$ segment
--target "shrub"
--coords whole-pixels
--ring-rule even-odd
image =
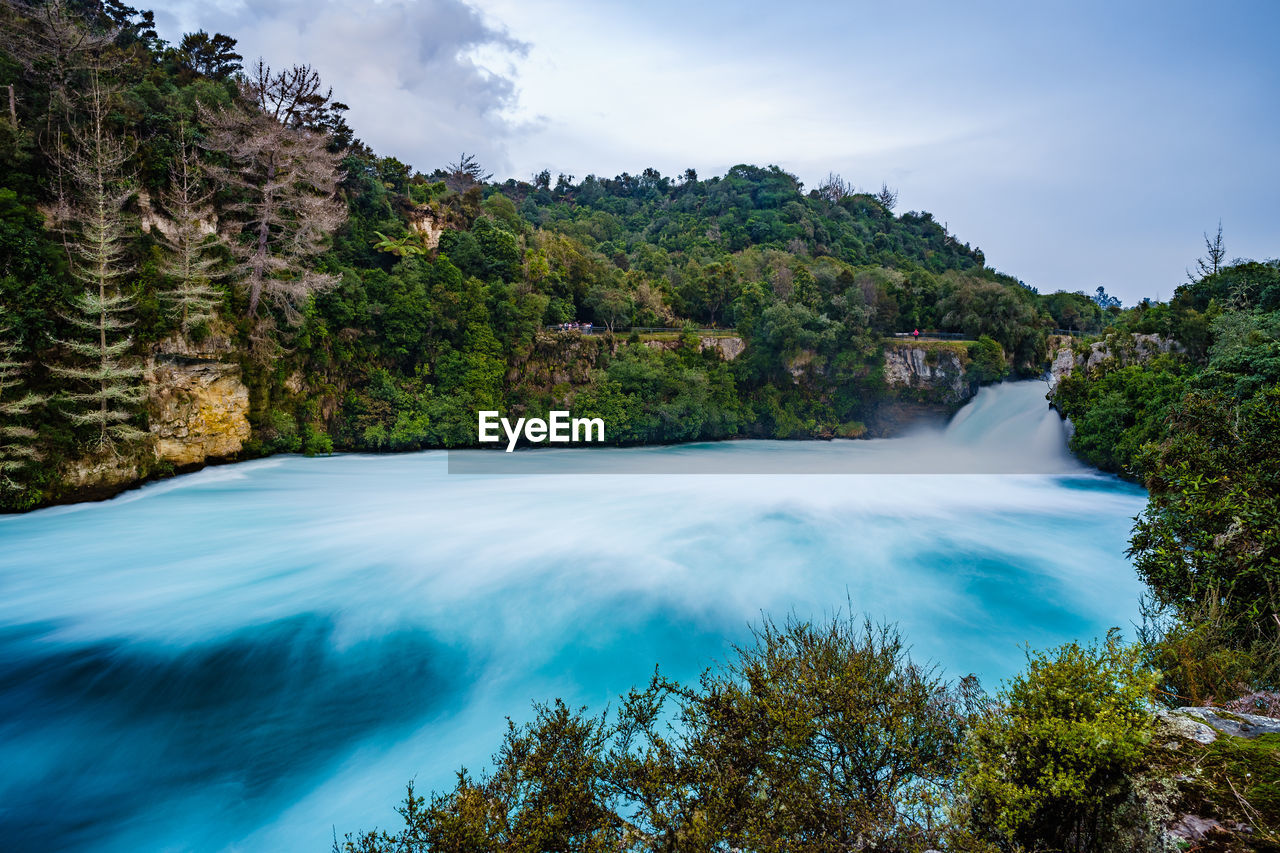
[[[1099,849],[1116,830],[1115,821],[1132,790],[1134,772],[1138,769],[1150,734],[1149,700],[1155,677],[1142,664],[1142,648],[1123,644],[1114,629],[1102,645],[1067,644],[1047,653],[1029,653],[1027,671],[1013,678],[999,695],[999,703],[974,728],[968,767],[963,777],[966,817],[971,832],[1004,850],[1075,851]]]
[[[1147,661],[1159,674],[1159,700],[1170,707],[1189,705],[1225,705],[1260,688],[1275,687],[1280,681],[1280,646],[1270,637],[1243,643],[1233,635],[1232,602],[1212,587],[1197,608],[1178,611],[1168,606],[1162,607],[1149,599],[1144,601],[1142,636]]]
[[[321,427],[309,423],[304,430],[302,449],[307,456],[326,455],[333,453],[333,441],[327,432]]]
[[[533,723],[510,726],[490,772],[475,779],[462,770],[452,791],[422,799],[411,790],[400,812],[407,826],[397,835],[375,832],[347,838],[346,853],[432,850],[571,851],[751,849],[759,851],[922,850],[942,842],[944,810],[958,774],[961,748],[978,690],[972,678],[957,689],[910,659],[900,634],[893,628],[839,617],[826,625],[766,622],[750,647],[738,648],[735,661],[705,673],[697,686],[681,685],[656,676],[647,689],[630,691],[613,716],[572,712],[562,703],[537,707]]]
[[[984,334],[976,341],[969,345],[968,352],[970,360],[969,371],[970,378],[980,383],[996,382],[1006,377],[1010,370],[1000,343],[989,336]]]

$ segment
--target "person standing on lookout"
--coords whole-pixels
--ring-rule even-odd
[[[920,333],[918,329],[918,328],[913,331],[913,335],[916,340],[918,340]]]

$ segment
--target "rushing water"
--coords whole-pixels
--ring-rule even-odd
[[[661,664],[667,674],[686,679],[724,655],[762,613],[821,617],[845,606],[902,624],[918,658],[933,659],[953,675],[976,671],[989,686],[1020,668],[1024,644],[1041,647],[1131,625],[1140,589],[1124,553],[1129,527],[1145,501],[1142,491],[1077,466],[1066,454],[1061,422],[1046,407],[1040,382],[986,389],[947,426],[888,441],[819,443],[742,442],[630,450],[584,450],[483,456],[527,465],[516,474],[461,475],[441,451],[395,456],[286,457],[216,468],[145,487],[104,503],[55,508],[0,520],[0,843],[9,850],[325,850],[332,833],[396,823],[393,808],[411,777],[423,788],[447,786],[457,766],[481,767],[501,737],[504,716],[527,717],[531,700],[565,699],[599,708]],[[618,472],[675,469],[706,473],[629,476]]]

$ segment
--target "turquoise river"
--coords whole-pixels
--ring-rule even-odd
[[[1082,467],[1066,451],[1064,425],[1045,403],[1043,382],[1023,382],[985,389],[949,423],[886,441],[734,442],[654,448],[279,457],[215,468],[146,486],[108,501],[0,517],[0,834],[8,851],[325,851],[336,833],[397,824],[394,808],[411,778],[421,790],[450,785],[456,768],[482,769],[511,717],[528,718],[531,701],[565,700],[600,708],[654,671],[688,679],[725,655],[763,614],[821,618],[846,607],[901,624],[917,658],[936,661],[950,677],[976,672],[989,689],[1020,668],[1026,649],[1099,636],[1114,625],[1131,634],[1142,589],[1125,554],[1129,529],[1146,501],[1142,490]]]

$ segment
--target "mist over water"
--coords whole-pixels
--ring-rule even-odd
[[[0,520],[0,834],[13,850],[326,850],[332,834],[398,823],[393,808],[413,777],[421,790],[449,786],[458,766],[480,769],[501,738],[505,715],[527,719],[531,700],[565,699],[599,708],[661,666],[671,677],[690,678],[744,640],[761,613],[820,618],[846,606],[901,624],[918,657],[938,661],[952,677],[976,671],[990,689],[1022,666],[1022,644],[1041,647],[1131,626],[1141,588],[1124,554],[1132,519],[1146,502],[1143,491],[1083,468],[1067,455],[1061,422],[1046,406],[1042,382],[987,388],[948,424],[893,440],[850,442],[734,442],[661,448],[272,459],[215,468],[140,489],[104,503],[55,508]],[[519,466],[503,473],[461,474],[472,456]]]

